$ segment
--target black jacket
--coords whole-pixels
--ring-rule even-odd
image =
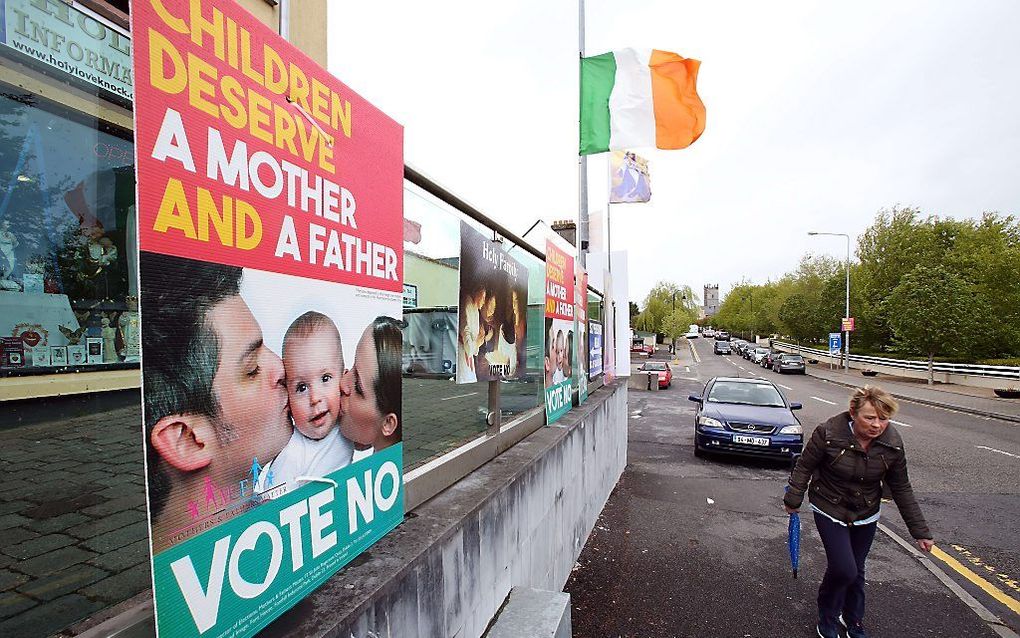
[[[844,412],[817,426],[789,478],[789,488],[783,500],[790,508],[799,508],[807,491],[812,505],[836,519],[848,523],[869,518],[880,510],[883,482],[888,486],[911,535],[916,539],[930,539],[932,536],[911,488],[907,472],[906,458],[901,437],[891,424],[870,446],[866,453],[851,431],[849,412]]]

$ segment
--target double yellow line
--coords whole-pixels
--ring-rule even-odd
[[[977,586],[993,598],[1004,605],[1016,614],[1020,615],[1020,602],[1006,594],[991,583],[974,572],[936,546],[932,548],[931,554],[943,562],[959,574]]]

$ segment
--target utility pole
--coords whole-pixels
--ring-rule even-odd
[[[850,237],[848,234],[840,233],[818,232],[812,231],[807,234],[813,236],[837,236],[846,238],[846,256],[845,269],[846,283],[845,318],[850,318]],[[850,342],[850,330],[843,330],[843,340],[845,349],[844,368],[846,372],[849,372]]]

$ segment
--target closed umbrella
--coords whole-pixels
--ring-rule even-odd
[[[800,566],[801,560],[801,513],[795,512],[789,515],[789,525],[786,536],[786,545],[789,549],[789,567],[794,568],[794,578],[797,578],[797,571]],[[789,486],[787,485],[783,492],[789,492]]]
[[[800,530],[800,524],[799,513],[796,512],[789,515],[788,538],[788,545],[793,576],[796,580],[798,574],[799,562]]]

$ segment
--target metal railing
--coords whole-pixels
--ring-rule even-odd
[[[960,364],[935,362],[932,367],[932,372],[959,375],[966,375],[1002,379],[1020,379],[1020,367],[971,364]],[[851,354],[849,358],[851,363],[856,363],[927,372],[929,364],[925,361],[897,359]],[[827,351],[774,340],[773,346],[790,350],[815,357],[831,358],[837,360],[842,360],[842,354],[831,354]]]

